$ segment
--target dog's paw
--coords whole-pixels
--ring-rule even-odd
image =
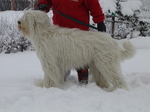
[[[103,88],[104,91],[108,92],[112,92],[116,90],[118,88],[110,87],[108,88]]]
[[[128,91],[129,90],[127,86],[120,87],[112,86],[114,87],[104,88],[102,89],[105,90],[107,92],[112,92],[118,89],[123,89]]]
[[[43,88],[43,80],[36,80],[35,83],[36,86]]]

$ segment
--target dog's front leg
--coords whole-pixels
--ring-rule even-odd
[[[50,88],[48,87],[53,87],[54,86],[54,82],[52,81],[51,80],[48,75],[49,74],[44,74],[44,76],[43,87]]]
[[[47,88],[52,87],[59,87],[60,82],[61,84],[62,79],[60,78],[62,78],[61,74],[60,69],[55,63],[55,62],[42,61],[42,65],[44,73],[44,77],[43,86]]]

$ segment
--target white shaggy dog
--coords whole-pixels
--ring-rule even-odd
[[[135,50],[131,43],[126,41],[122,43],[123,49],[119,48],[118,42],[109,35],[105,33],[93,31],[82,31],[78,29],[74,29],[62,28],[58,26],[52,25],[50,24],[50,20],[46,13],[41,11],[30,11],[25,12],[23,16],[19,19],[18,23],[18,27],[24,34],[24,35],[30,39],[34,46],[38,57],[40,59],[41,63],[44,73],[44,77],[43,86],[47,87],[59,87],[60,84],[63,83],[64,75],[65,73],[73,68],[81,68],[87,65],[89,66],[90,71],[93,76],[93,81],[95,81],[98,86],[102,88],[107,88],[113,86],[111,90],[116,90],[114,89],[120,88],[127,89],[127,85],[125,81],[121,72],[120,64],[121,60],[125,59],[130,58],[135,54]]]

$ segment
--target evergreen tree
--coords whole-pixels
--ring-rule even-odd
[[[130,33],[130,38],[134,37],[132,35],[132,33],[135,31],[139,31],[139,35],[144,36],[148,36],[150,33],[150,24],[147,22],[142,21],[139,15],[141,14],[141,10],[140,7],[138,9],[134,10],[133,9],[131,6],[127,8],[125,8],[124,4],[127,4],[125,3],[130,2],[130,0],[118,0],[114,1],[116,2],[116,10],[113,12],[110,10],[107,11],[106,16],[109,17],[116,18],[111,20],[114,21],[115,19],[115,26],[114,37],[118,37],[122,39],[123,38],[127,38],[129,35]],[[140,3],[140,1],[134,1],[134,3],[137,3],[137,6],[142,6]],[[130,12],[131,10],[131,12],[130,14],[124,12]],[[122,11],[124,10],[126,9],[126,11]],[[112,28],[111,30],[113,30]],[[108,18],[107,19],[108,21]]]

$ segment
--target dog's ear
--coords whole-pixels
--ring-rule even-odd
[[[41,34],[42,35],[46,33],[46,31],[50,25],[50,20],[46,13],[41,11],[33,11],[29,10],[31,11],[25,11],[23,18],[25,22],[25,26],[28,26],[26,27],[28,34],[28,35],[32,37],[33,35],[37,35]]]
[[[40,31],[42,35],[42,33],[47,33],[45,31],[47,30],[50,25],[50,20],[48,16],[45,12],[41,11],[34,11],[33,16],[33,18],[32,18],[34,21],[34,23],[32,23],[34,28],[35,34],[39,34]]]
[[[24,18],[26,22],[26,26],[28,26],[29,32],[30,37],[33,33],[34,35],[36,24],[35,18],[33,13],[30,13],[30,11],[26,12],[25,13],[25,18]]]

